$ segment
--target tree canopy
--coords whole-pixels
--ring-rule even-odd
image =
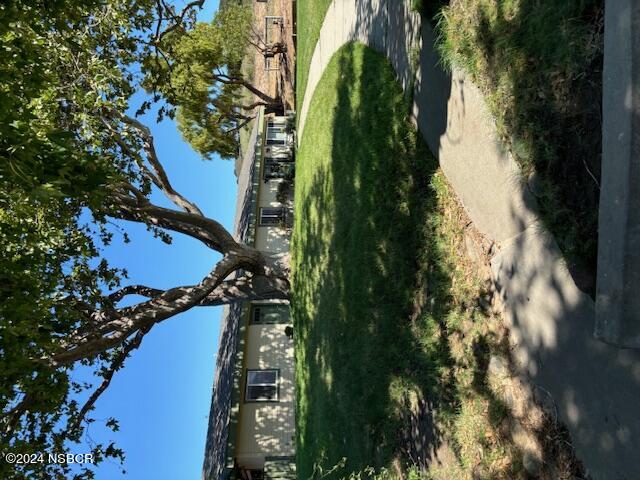
[[[277,104],[242,77],[238,67],[247,39],[240,29],[250,21],[245,10],[235,8],[218,14],[211,24],[197,24],[195,14],[205,1],[193,1],[180,10],[162,0],[19,0],[0,3],[0,294],[0,451],[62,452],[80,440],[96,399],[108,386],[115,372],[155,325],[192,307],[222,304],[249,298],[287,298],[289,287],[286,264],[238,242],[221,225],[173,188],[158,156],[150,129],[129,112],[136,109],[139,113],[155,108],[159,119],[177,114],[183,135],[202,155],[232,156],[237,150],[237,129],[252,116],[252,106],[239,104],[242,87],[254,92],[264,104]],[[221,253],[223,259],[212,267],[209,274],[192,285],[180,285],[167,290],[128,283],[127,272],[111,267],[102,252],[113,236],[112,220],[139,222],[162,241],[170,242],[172,233],[185,234]],[[0,462],[0,478],[70,478],[67,465],[30,464],[16,465]],[[68,374],[78,363],[92,367],[101,379],[84,404],[77,403],[78,394],[93,386],[74,383]],[[122,458],[124,453],[113,445],[94,445],[93,452],[98,462],[105,457]],[[154,205],[148,197],[153,189],[163,192],[175,208]],[[142,88],[149,94],[143,105],[131,105],[131,96]],[[90,466],[72,474],[79,479],[94,478]],[[138,294],[147,300],[122,307],[122,302]],[[118,429],[117,421],[109,420],[106,425]]]
[[[161,62],[154,56],[147,57],[143,65],[146,74],[145,87],[151,90],[158,91],[171,106],[177,106],[177,116],[180,132],[193,148],[207,158],[215,152],[223,157],[232,157],[238,153],[238,130],[254,118],[254,108],[260,105],[267,107],[267,111],[282,111],[282,102],[255,87],[241,73],[241,63],[250,45],[260,48],[252,39],[256,36],[251,12],[248,7],[236,4],[230,4],[218,12],[211,23],[197,23],[188,32],[175,30],[168,33],[162,39]],[[258,98],[255,102],[243,103],[243,90],[248,90]],[[174,109],[165,107],[163,111],[173,115]]]

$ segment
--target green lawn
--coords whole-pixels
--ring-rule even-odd
[[[299,0],[297,3],[297,15],[298,23],[296,53],[296,95],[298,108],[301,106],[306,87],[310,62],[317,42],[324,17],[332,0]]]
[[[390,68],[381,56],[362,46],[351,46],[341,50],[327,68],[314,96],[301,145],[297,155],[295,197],[293,309],[296,326],[296,351],[298,395],[298,450],[300,455],[299,478],[310,478],[315,461],[329,468],[342,457],[347,456],[349,469],[386,464],[393,456],[400,417],[396,390],[413,352],[418,356],[419,348],[407,327],[416,271],[416,253],[421,247],[418,233],[413,227],[418,221],[419,185],[411,173],[421,157],[420,171],[432,171],[434,164],[424,151],[418,155],[405,121],[407,107]]]
[[[407,120],[408,107],[390,65],[382,56],[359,44],[343,46],[330,62],[314,94],[302,142],[297,155],[293,247],[293,310],[296,346],[298,476],[302,479],[320,478],[319,465],[325,473],[346,457],[346,465],[327,476],[338,479],[368,466],[378,468],[409,464],[410,452],[403,449],[408,437],[408,414],[421,398],[438,403],[438,440],[446,438],[457,453],[456,460],[438,478],[522,478],[517,450],[497,432],[507,412],[485,383],[488,353],[499,348],[499,320],[480,305],[487,284],[479,277],[477,266],[467,259],[463,231],[468,222],[434,160]]]
[[[581,274],[577,279],[583,288],[593,291],[597,258],[597,231],[601,145],[601,118],[603,30],[603,0],[559,1],[555,0],[466,0],[453,2],[441,12],[439,24],[440,49],[445,63],[463,68],[484,91],[490,108],[496,119],[499,133],[523,169],[525,176],[536,174],[533,191],[538,198],[543,219],[556,238],[566,258]]]

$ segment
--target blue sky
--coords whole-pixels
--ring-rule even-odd
[[[122,370],[116,373],[109,388],[98,401],[92,417],[103,420],[113,416],[120,421],[120,431],[112,434],[100,420],[90,426],[89,433],[93,440],[107,443],[112,440],[126,452],[125,476],[115,464],[102,463],[97,471],[97,480],[187,480],[200,478],[221,315],[221,307],[193,309],[158,325],[146,336],[139,350],[133,353]],[[159,156],[175,188],[197,204],[209,217],[215,218],[231,231],[235,207],[236,183],[233,162],[216,159],[204,161],[182,140],[173,122],[167,120],[157,125],[150,115],[142,120],[152,129]],[[162,288],[196,283],[209,272],[220,256],[189,237],[173,235],[173,245],[166,245],[148,233],[143,226],[125,223],[132,241],[126,245],[117,237],[105,253],[112,266],[127,267],[131,282]],[[217,1],[208,1],[199,19],[207,22],[217,8]],[[152,195],[153,201],[162,205],[171,206],[160,193]],[[138,94],[132,103],[132,110],[136,109],[143,96]]]

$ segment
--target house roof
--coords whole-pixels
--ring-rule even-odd
[[[234,376],[239,340],[240,321],[242,312],[242,304],[234,304],[223,310],[212,396],[202,475],[204,480],[219,480],[224,477],[227,460],[233,453],[227,451],[229,444],[230,426],[234,401]],[[238,192],[234,225],[234,239],[247,244],[253,244],[253,230],[249,227],[255,223],[255,210],[258,178],[258,166],[255,153],[260,147],[259,130],[262,122],[255,121],[238,176]],[[260,110],[259,117],[263,116]]]
[[[238,175],[238,192],[236,204],[236,210],[234,222],[234,236],[236,240],[248,244],[254,244],[253,231],[249,227],[255,223],[255,215],[258,185],[258,168],[256,153],[261,145],[261,136],[259,132],[263,123],[262,119],[264,108],[260,107],[258,112],[257,121],[255,121]]]
[[[217,357],[208,427],[202,476],[204,480],[217,480],[223,478],[227,461],[227,446],[229,434],[230,414],[232,405],[235,365],[241,309],[241,305],[234,305],[223,309],[223,320],[220,333],[220,340]]]

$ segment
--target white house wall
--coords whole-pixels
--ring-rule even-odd
[[[287,337],[284,332],[286,325],[282,324],[250,325],[247,330],[247,347],[245,353],[245,368],[243,372],[239,431],[236,455],[239,464],[246,468],[263,468],[265,456],[291,456],[295,454],[295,412],[294,359],[293,340]],[[253,369],[261,370],[268,369],[279,369],[279,402],[244,402],[246,371]]]
[[[258,206],[256,224],[257,222],[255,241],[255,248],[264,251],[277,253],[290,251],[290,231],[284,228],[273,226],[260,226],[260,208],[265,207],[282,207],[282,204],[276,198],[278,186],[282,180],[275,179],[265,182],[260,178],[261,182],[257,200]]]

